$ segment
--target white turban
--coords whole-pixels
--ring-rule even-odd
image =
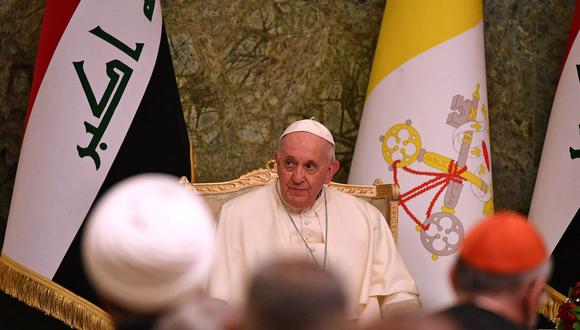
[[[134,312],[147,313],[155,312],[179,302],[194,291],[205,285],[214,254],[214,224],[212,215],[200,196],[181,185],[176,177],[160,174],[145,174],[130,178],[120,183],[107,192],[91,213],[85,231],[82,246],[82,257],[89,278],[100,295],[121,307]]]
[[[285,136],[291,133],[298,132],[308,132],[318,136],[324,139],[330,143],[335,146],[334,140],[330,131],[322,124],[312,119],[303,119],[295,122],[289,125],[287,129],[284,131],[280,137],[280,140]]]

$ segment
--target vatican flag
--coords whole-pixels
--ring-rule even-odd
[[[431,310],[444,307],[452,302],[454,296],[449,283],[449,271],[465,233],[480,219],[493,212],[487,106],[483,29],[482,0],[389,0],[386,6],[376,51],[349,179],[349,183],[370,184],[378,177],[384,181],[398,183],[401,189],[399,215],[399,247],[417,283],[425,308]]]

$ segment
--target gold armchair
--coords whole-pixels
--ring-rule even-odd
[[[190,183],[185,177],[181,178],[181,183],[196,190],[205,197],[205,199],[213,213],[217,216],[222,204],[235,197],[250,191],[255,188],[275,182],[278,177],[275,166],[275,162],[272,160],[267,163],[266,168],[255,170],[240,177],[234,180],[215,183]],[[396,242],[398,241],[398,202],[400,193],[398,185],[392,184],[385,184],[377,179],[373,185],[361,185],[343,184],[332,182],[328,185],[329,188],[336,189],[367,201],[377,208],[384,216]]]
[[[271,160],[267,164],[266,168],[255,170],[230,181],[214,183],[191,183],[183,176],[180,182],[189,188],[197,190],[205,199],[213,213],[217,216],[223,203],[235,197],[267,184],[273,183],[278,178],[275,166],[275,162]],[[327,187],[342,191],[367,201],[377,208],[384,216],[396,242],[398,242],[398,208],[400,192],[398,184],[384,184],[378,178],[373,185],[356,185],[331,182]],[[558,307],[566,301],[566,297],[546,285],[544,289],[544,294],[538,308],[538,312],[555,322],[557,318]]]

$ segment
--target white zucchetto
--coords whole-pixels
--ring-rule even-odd
[[[288,128],[284,131],[280,137],[280,140],[285,136],[291,133],[298,132],[308,132],[318,136],[324,139],[330,143],[335,146],[334,140],[330,131],[322,124],[312,119],[305,119],[294,122],[288,126]]]
[[[92,212],[87,223],[82,244],[82,252],[83,262],[89,278],[100,295],[115,304],[130,311],[142,313],[152,313],[178,303],[205,285],[214,256],[214,224],[213,217],[201,196],[178,183],[178,178],[162,174],[143,174],[125,180],[115,186],[103,196]]]

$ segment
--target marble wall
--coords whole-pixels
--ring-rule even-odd
[[[196,153],[198,181],[228,180],[262,165],[270,158],[276,139],[286,125],[295,119],[313,116],[329,125],[337,141],[337,155],[343,166],[336,179],[344,182],[348,174],[385,0],[321,0],[317,1],[249,0],[219,1],[163,0],[163,8],[184,112]],[[484,5],[487,72],[491,133],[491,148],[496,209],[509,208],[524,212],[528,211],[546,127],[555,90],[574,4],[574,0],[485,0]],[[0,231],[5,224],[16,169],[43,8],[43,1],[3,0],[0,6]]]
[[[230,1],[227,7],[219,0],[204,1],[165,1],[166,25],[170,38],[184,112],[194,141],[198,165],[197,172],[201,181],[228,180],[264,165],[271,157],[277,138],[287,124],[297,119],[314,116],[328,125],[338,141],[337,154],[344,166],[338,179],[346,180],[357,133],[357,129],[366,91],[369,71],[385,1],[250,1],[244,0]]]

